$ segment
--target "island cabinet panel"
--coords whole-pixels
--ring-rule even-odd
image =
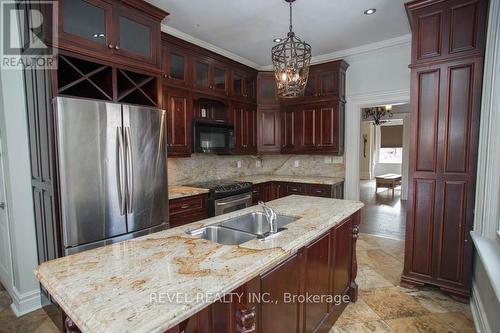
[[[208,218],[208,193],[199,195],[169,200],[169,227],[175,227],[186,224],[202,220]]]
[[[357,274],[356,241],[359,232],[360,212],[358,211],[353,214],[292,254],[273,267],[261,273],[187,319],[168,329],[166,333],[288,333],[328,332],[342,313],[348,303],[357,301],[357,287],[355,280]],[[70,318],[66,316],[65,325],[69,332],[81,332]]]
[[[332,259],[331,273],[333,286],[332,290],[334,295],[341,295],[347,292],[350,286],[351,278],[352,244],[352,219],[349,218],[344,221],[332,231],[332,250],[333,254]]]
[[[181,90],[168,89],[166,90],[164,106],[167,108],[167,153],[169,157],[174,156],[190,156],[192,149],[192,144],[191,125],[193,116],[192,101],[189,93]]]
[[[301,280],[300,260],[302,260],[302,252],[292,256],[268,272],[261,276],[261,293],[269,295],[270,302],[263,302],[260,307],[260,314],[261,332],[289,333],[296,332],[301,332],[299,325],[299,314],[300,304],[297,302],[289,302],[285,299],[285,295],[296,296],[300,295],[300,278]]]
[[[469,234],[473,227],[476,171],[483,72],[485,29],[488,0],[450,0],[437,2],[421,0],[406,3],[407,11],[412,22],[411,111],[413,119],[411,131],[409,169],[409,194],[407,212],[406,242],[404,271],[401,280],[401,286],[412,287],[428,284],[436,286],[460,301],[467,302],[470,294],[472,263],[472,242]]]
[[[328,303],[324,298],[324,296],[329,295],[330,291],[330,233],[327,233],[311,244],[305,247],[305,255],[304,288],[304,293],[313,297],[323,297],[321,301],[306,303],[304,305],[304,332],[313,332],[316,328],[328,314],[329,307]]]

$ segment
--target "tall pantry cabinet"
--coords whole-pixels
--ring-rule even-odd
[[[401,285],[411,287],[427,284],[436,286],[457,300],[467,302],[470,295],[472,244],[469,233],[473,225],[476,169],[485,40],[485,30],[488,4],[486,0],[443,0],[439,1],[419,0],[407,3],[406,7],[412,28],[411,101],[411,128],[409,193],[407,217],[405,261]]]

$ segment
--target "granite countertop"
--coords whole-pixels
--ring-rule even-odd
[[[168,186],[168,198],[170,199],[174,199],[186,197],[203,194],[207,193],[210,191],[208,189],[204,189],[191,187],[187,186]]]
[[[313,176],[308,176],[286,175],[263,175],[253,175],[240,177],[235,179],[236,180],[252,182],[253,184],[266,183],[264,182],[275,181],[291,182],[302,183],[319,184],[330,185],[334,185],[343,182],[345,179],[337,177]]]
[[[269,202],[269,206],[273,207],[279,214],[300,218],[287,225],[287,229],[267,240],[251,240],[238,246],[223,245],[186,235],[186,230],[220,222],[228,218],[260,210],[256,206],[123,242],[83,252],[43,263],[35,271],[36,276],[62,309],[83,332],[163,332],[188,318],[215,301],[216,297],[194,301],[201,293],[220,296],[233,290],[274,266],[362,207],[361,202],[294,195]],[[173,296],[177,297],[175,301],[168,302]],[[162,303],[153,299],[163,299]]]

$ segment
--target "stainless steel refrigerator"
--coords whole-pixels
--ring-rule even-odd
[[[163,229],[168,226],[168,203],[166,137],[166,114],[164,110],[90,100],[59,97],[55,99],[56,112],[57,149],[62,222],[65,253],[69,254],[135,237]]]

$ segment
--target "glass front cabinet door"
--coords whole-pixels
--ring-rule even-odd
[[[120,61],[125,64],[132,62],[142,67],[160,67],[160,45],[153,42],[161,39],[160,20],[143,13],[124,4],[105,0],[60,0],[59,31],[59,48],[87,55],[100,57],[108,60],[110,56],[117,57],[112,60]]]
[[[116,41],[115,50],[121,55],[129,58],[147,62],[155,65],[159,63],[160,57],[160,46],[153,42],[160,39],[160,27],[158,22],[150,19],[147,15],[142,15],[136,11],[132,11],[123,6],[121,6],[115,18]]]
[[[108,46],[113,40],[112,32],[113,18],[112,11],[113,7],[112,4],[101,0],[64,0],[59,2],[59,9],[60,13],[59,18],[59,42],[61,46],[71,49],[78,47],[100,52],[109,52],[110,48]]]

